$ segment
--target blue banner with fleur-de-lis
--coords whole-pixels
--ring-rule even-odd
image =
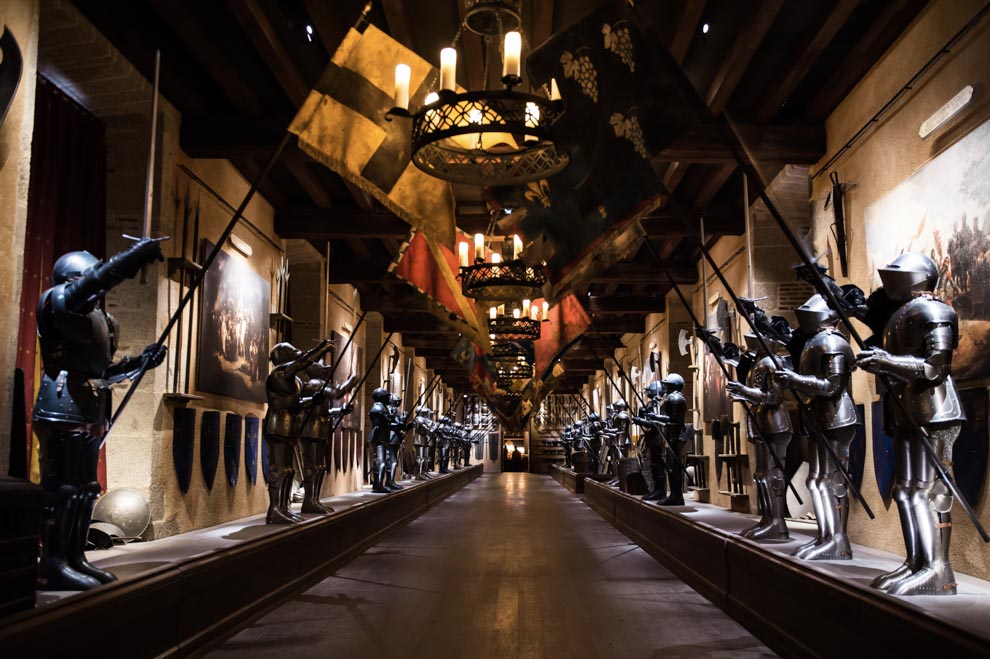
[[[554,126],[554,139],[559,148],[567,148],[571,164],[559,175],[510,190],[499,190],[496,198],[522,206],[516,229],[541,246],[553,286],[548,297],[562,299],[568,288],[577,289],[602,269],[636,252],[641,244],[636,221],[663,203],[660,181],[649,160],[697,123],[697,118],[673,75],[678,67],[647,18],[627,1],[607,2],[590,15],[552,37],[527,57],[527,73],[535,85],[547,85],[555,79],[564,103],[564,113]]]

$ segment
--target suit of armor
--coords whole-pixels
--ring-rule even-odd
[[[104,263],[87,252],[73,252],[63,255],[53,265],[52,286],[42,294],[36,311],[43,371],[32,418],[33,429],[39,440],[44,519],[39,580],[41,588],[57,590],[84,590],[117,580],[115,576],[88,563],[84,553],[94,504],[102,491],[96,474],[99,451],[110,423],[111,385],[134,377],[146,360],[151,368],[159,365],[165,357],[165,348],[151,344],[141,356],[113,361],[117,343],[118,326],[113,317],[98,306],[105,293],[135,275],[142,267],[162,258],[158,240],[142,240]]]
[[[327,450],[333,442],[331,432],[339,419],[353,410],[352,405],[348,404],[338,408],[333,406],[333,401],[347,394],[356,385],[356,377],[352,376],[342,385],[327,385],[326,378],[330,377],[331,368],[319,360],[308,366],[305,373],[310,379],[304,384],[303,393],[304,398],[311,398],[322,392],[322,400],[317,404],[299,411],[300,419],[299,445],[302,461],[304,497],[301,511],[305,513],[326,514],[333,510],[323,505],[319,497],[327,470]]]
[[[437,441],[439,452],[439,473],[444,474],[449,473],[450,454],[450,450],[453,434],[453,430],[449,416],[445,415],[440,420],[440,424],[437,433]]]
[[[771,449],[782,466],[792,435],[792,427],[789,414],[784,405],[783,387],[774,381],[773,375],[776,371],[775,359],[783,368],[792,369],[790,358],[782,351],[773,358],[767,354],[754,335],[748,334],[746,338],[747,346],[756,353],[756,360],[748,373],[747,386],[732,380],[727,385],[727,389],[734,400],[751,403],[753,416],[769,445],[757,439],[759,432],[752,426],[753,420],[747,419],[748,436],[755,446],[756,468],[753,477],[756,484],[761,511],[761,518],[757,524],[740,533],[744,537],[756,540],[765,539],[785,539],[790,536],[784,519],[786,487],[785,475],[771,458]],[[777,345],[774,341],[771,346],[776,349]]]
[[[950,489],[937,476],[927,453],[922,446],[923,439],[919,427],[928,432],[932,447],[947,469],[951,463],[953,445],[966,418],[951,373],[951,358],[959,338],[957,315],[951,307],[931,295],[938,283],[938,269],[932,260],[920,254],[905,253],[879,272],[888,298],[901,303],[889,320],[883,335],[883,349],[866,350],[858,355],[858,366],[869,372],[888,376],[893,389],[885,392],[885,417],[895,445],[895,481],[893,496],[898,508],[907,555],[905,563],[897,569],[874,579],[873,586],[894,595],[948,595],[956,593],[956,584],[949,558],[952,525],[950,509],[954,500]],[[902,401],[910,418],[893,402],[895,397]]]
[[[643,440],[649,457],[650,478],[652,485],[651,491],[643,497],[643,501],[657,501],[666,498],[665,446],[660,435],[662,431],[661,420],[656,417],[660,411],[660,401],[664,393],[663,384],[658,381],[653,381],[643,390],[646,395],[646,405],[640,408],[633,421],[644,430]]]
[[[388,410],[392,418],[392,428],[388,445],[384,488],[393,491],[398,491],[405,488],[397,484],[396,480],[401,479],[401,465],[398,458],[399,451],[404,442],[407,431],[414,426],[414,422],[406,422],[408,414],[404,414],[399,419],[399,407],[402,399],[397,395],[390,395]]]
[[[687,442],[684,437],[685,419],[688,408],[687,401],[683,394],[684,380],[679,374],[671,373],[663,380],[664,390],[668,392],[664,397],[660,406],[660,415],[664,421],[662,431],[667,440],[666,453],[664,464],[668,481],[670,485],[670,492],[668,496],[658,501],[658,505],[684,505],[683,491],[684,485],[684,465],[686,460]]]
[[[588,451],[589,469],[590,473],[597,474],[601,472],[602,466],[600,458],[602,446],[602,434],[604,430],[604,425],[601,421],[597,413],[591,412],[586,418],[584,429]]]
[[[369,442],[374,456],[372,472],[373,492],[378,493],[389,493],[394,490],[386,488],[386,472],[389,462],[389,447],[395,427],[395,423],[393,413],[389,408],[391,396],[388,391],[382,388],[376,388],[372,393],[372,399],[373,403],[369,411],[369,418],[371,425],[369,436]]]
[[[419,407],[414,421],[414,443],[416,450],[415,466],[413,475],[416,480],[428,480],[433,478],[429,468],[429,452],[431,439],[434,435],[434,430],[437,423],[431,419],[433,411],[425,407]]]
[[[562,430],[561,436],[563,451],[564,449],[565,468],[572,469],[572,428],[571,424],[567,424]]]
[[[302,378],[308,368],[331,348],[330,342],[325,341],[304,354],[289,343],[280,343],[273,347],[270,354],[270,359],[274,367],[266,380],[266,389],[268,405],[264,421],[264,436],[268,446],[270,461],[268,488],[270,500],[266,520],[270,524],[287,524],[302,521],[302,517],[293,512],[289,507],[295,466],[293,459],[296,445],[300,438],[303,415],[325,400],[325,394],[318,389],[310,395],[306,395]]]
[[[818,437],[817,432],[807,433],[814,443],[807,485],[810,492],[818,526],[818,537],[795,550],[793,556],[808,560],[849,560],[853,556],[846,529],[849,512],[849,499],[846,485],[832,456],[833,451],[844,470],[848,471],[850,446],[859,423],[850,389],[851,373],[855,365],[855,358],[848,340],[836,328],[838,317],[820,295],[815,295],[795,311],[801,330],[808,338],[801,353],[798,373],[786,369],[775,373],[774,380],[782,386],[794,388],[806,405],[806,413],[811,415],[810,421],[823,437]],[[831,444],[832,452],[825,446],[823,440]]]

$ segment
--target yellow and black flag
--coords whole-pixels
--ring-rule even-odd
[[[421,103],[435,81],[437,73],[435,68],[373,25],[362,30],[351,28],[288,129],[298,137],[298,146],[309,155],[374,197],[387,208],[438,244],[453,248],[455,225],[454,199],[449,183],[421,172],[411,161],[411,122],[403,120],[388,121],[385,114],[393,105],[393,75],[396,64],[405,63],[411,67],[410,91],[412,103]]]

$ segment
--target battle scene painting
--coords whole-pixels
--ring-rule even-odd
[[[961,340],[953,359],[953,370],[957,379],[986,378],[990,373],[990,122],[986,122],[932,160],[889,193],[865,209],[867,253],[871,279],[867,293],[881,286],[877,270],[903,252],[912,251],[926,254],[938,263],[942,276],[936,295],[953,306],[959,316]]]
[[[270,282],[253,271],[243,259],[221,251],[215,263],[206,273],[202,286],[202,319],[199,336],[198,388],[202,391],[260,403],[266,403],[265,380],[268,374]],[[204,248],[208,253],[215,246],[207,240]]]

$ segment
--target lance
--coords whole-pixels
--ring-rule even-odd
[[[724,141],[745,173],[758,183],[759,195],[764,202],[769,212],[791,246],[797,253],[813,279],[813,286],[836,312],[850,336],[862,351],[869,348],[852,322],[847,312],[825,280],[823,275],[766,193],[764,180],[751,162],[743,156],[743,147],[734,127],[729,123],[723,124],[719,124]],[[942,460],[931,443],[931,436],[927,429],[914,421],[904,400],[896,396],[888,396],[901,413],[902,417],[919,436],[921,445],[937,475],[946,485],[960,504],[984,542],[990,542],[990,537],[969,503],[943,465]],[[877,378],[890,392],[892,383],[887,375],[875,374]]]
[[[338,367],[351,344],[366,316],[367,312],[365,309],[361,315],[344,346],[339,352],[337,357],[331,367],[329,375],[326,376],[324,383],[319,392],[324,395],[333,382],[333,377]],[[313,406],[308,409],[302,425],[303,428],[308,424],[317,406]],[[332,437],[332,430],[329,436]]]

